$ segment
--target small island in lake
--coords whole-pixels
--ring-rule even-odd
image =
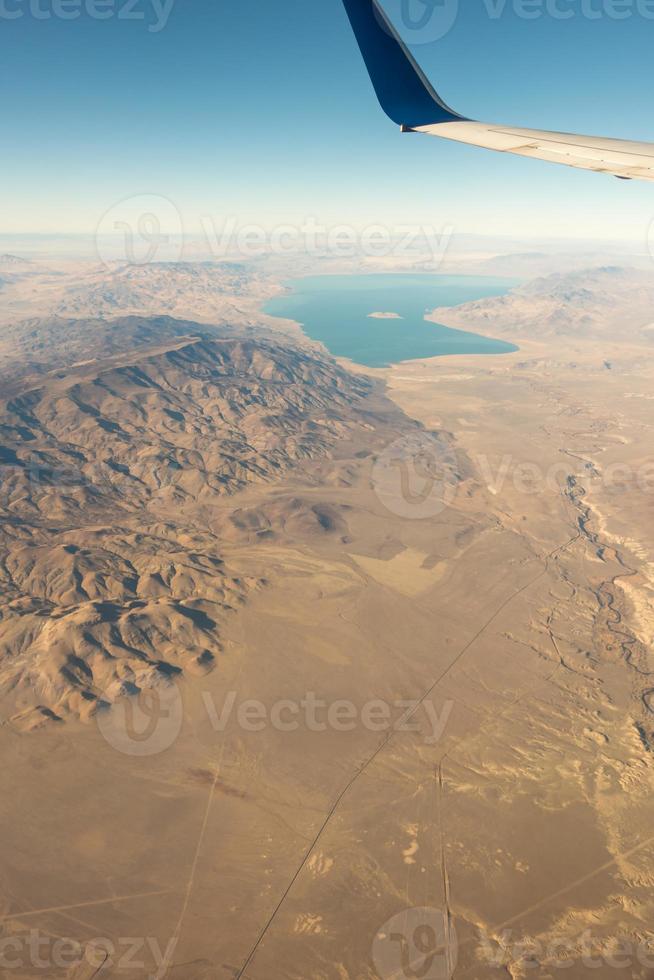
[[[369,314],[368,313],[368,318],[379,319],[405,319],[397,313],[389,312],[374,312]]]

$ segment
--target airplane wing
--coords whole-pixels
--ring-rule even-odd
[[[490,149],[607,174],[624,179],[654,180],[654,144],[615,139],[536,130],[477,122],[460,115],[445,104],[424,74],[377,0],[343,0],[350,21],[380,103],[386,114],[406,132],[417,132]]]

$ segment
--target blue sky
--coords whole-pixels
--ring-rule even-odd
[[[325,222],[431,223],[473,233],[644,240],[654,211],[654,184],[622,181],[411,135],[401,136],[379,109],[339,0],[176,0],[164,28],[156,32],[155,0],[131,0],[134,19],[114,16],[127,0],[101,0],[109,19],[36,17],[34,11],[51,11],[56,0],[0,0],[0,73],[3,144],[0,192],[0,232],[91,233],[103,213],[120,199],[146,193],[163,195],[174,201],[192,231],[204,214],[272,224],[312,215]],[[414,46],[414,51],[445,100],[464,113],[492,121],[654,141],[653,85],[654,5],[650,0],[547,0],[529,0],[525,10],[543,14],[535,19],[522,17],[515,1],[462,0],[452,29],[439,40]],[[70,12],[91,0],[64,0]],[[553,9],[573,11],[569,20],[552,16]],[[421,0],[412,0],[416,16],[425,10]]]

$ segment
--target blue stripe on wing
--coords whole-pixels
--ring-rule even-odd
[[[424,74],[386,15],[375,0],[343,0],[346,10],[381,106],[389,117],[397,124],[410,129],[420,126],[460,120],[464,118],[449,108],[440,98]]]

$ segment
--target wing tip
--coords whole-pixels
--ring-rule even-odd
[[[405,131],[411,131],[420,126],[460,120],[464,118],[445,104],[424,74],[381,6],[378,0],[342,0],[379,101],[386,114]]]

